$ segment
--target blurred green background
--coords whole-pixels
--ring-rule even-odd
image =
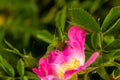
[[[51,35],[57,34],[57,30],[55,22],[56,14],[65,6],[67,6],[69,8],[79,8],[79,7],[84,9],[90,13],[99,23],[103,22],[104,19],[107,14],[112,7],[120,5],[120,1],[118,0],[17,0],[19,1],[13,0],[0,0],[0,39],[1,47],[3,46],[4,42],[4,40],[6,40],[12,44],[15,47],[20,50],[25,49],[29,51],[32,51],[39,55],[43,53],[44,53],[45,49],[48,45],[48,43],[50,43],[49,39],[53,39],[50,36],[44,35],[47,34],[47,33]],[[49,37],[47,40],[46,37]],[[67,19],[66,22],[67,24]],[[69,15],[68,13],[67,15]]]
[[[85,10],[95,18],[97,22],[101,25],[106,16],[110,10],[112,8],[116,6],[120,6],[120,0],[0,0],[0,56],[0,64],[1,62],[0,69],[0,79],[7,80],[19,79],[24,80],[30,80],[28,79],[34,80],[38,80],[38,78],[33,74],[31,70],[32,68],[37,66],[38,59],[50,50],[54,48],[55,47],[61,48],[62,46],[62,41],[61,41],[64,37],[60,39],[59,29],[56,23],[57,21],[57,17],[56,17],[59,13],[66,5],[67,9],[72,8],[81,8]],[[64,17],[66,21],[65,22],[65,30],[66,32],[70,25],[69,22],[69,16],[68,12]],[[115,35],[115,37],[120,38],[120,35]],[[21,71],[18,70],[21,65]],[[3,60],[6,63],[2,63]],[[56,36],[58,37],[56,39],[55,35]]]

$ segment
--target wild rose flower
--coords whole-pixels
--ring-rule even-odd
[[[67,42],[67,46],[61,51],[57,50],[53,50],[49,53],[48,58],[41,58],[39,61],[39,67],[37,68],[33,68],[33,72],[37,74],[40,79],[41,77],[41,80],[67,80],[75,73],[80,72],[80,71],[85,69],[88,66],[94,62],[98,56],[98,52],[93,53],[92,55],[86,63],[85,62],[84,42],[85,44],[86,31],[83,29],[79,28],[75,26],[73,26],[69,29],[68,34],[68,36],[69,40]]]

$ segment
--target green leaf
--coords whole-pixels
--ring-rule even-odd
[[[100,46],[100,34],[98,33],[93,33],[91,36],[91,42],[94,49],[97,49],[98,46]]]
[[[39,80],[39,79],[36,74],[33,73],[29,71],[26,71],[26,75],[30,78],[29,79],[35,80]]]
[[[109,66],[114,66],[113,61],[114,63],[114,56],[113,58],[114,54],[115,53],[107,53],[109,54],[104,54],[103,58],[102,56],[102,61],[104,62],[104,66],[108,67]]]
[[[14,77],[15,73],[14,68],[4,59],[3,58],[0,54],[0,64],[5,71],[6,73],[12,77]]]
[[[94,13],[97,9],[98,11],[98,9],[101,5],[101,0],[94,0],[96,1],[92,2],[92,5],[90,6],[92,6],[90,10],[90,13]]]
[[[103,32],[104,32],[111,28],[110,26],[114,24],[120,17],[120,6],[119,6],[112,8],[104,20],[102,25],[101,28]]]
[[[14,53],[22,57],[23,57],[23,56],[22,52],[21,54],[19,50],[12,46],[12,44],[11,44],[7,41],[5,39],[4,43],[5,41],[5,44],[8,44],[6,45],[12,49],[7,48],[6,50],[5,48],[6,51]]]
[[[73,25],[76,25],[86,29],[87,30],[91,32],[100,32],[100,26],[99,25],[91,15],[82,9],[80,8],[70,8],[69,11],[71,19],[71,22],[69,22]]]
[[[86,50],[90,51],[94,49],[93,48],[91,41],[91,34],[87,34],[86,37],[86,43],[85,44]]]
[[[105,80],[109,80],[109,78],[107,73],[104,67],[100,67],[97,69],[97,73]],[[102,73],[102,74],[101,75],[101,73]]]
[[[99,67],[88,67],[90,68],[86,68],[86,69],[79,72],[78,74],[82,74],[80,75],[91,72],[98,68]]]
[[[57,13],[55,21],[56,23],[57,29],[58,27],[59,34],[62,40],[64,40],[64,36],[63,35],[65,27],[66,19],[67,9],[66,5],[62,10]]]
[[[91,5],[92,7],[93,2],[89,0],[87,0],[82,2],[81,1],[80,7],[86,10],[90,10]]]
[[[4,80],[16,80],[14,78],[10,77],[7,78],[7,79]]]
[[[120,78],[120,69],[115,69],[117,70],[114,70],[112,75],[115,80],[119,80]]]
[[[38,32],[34,35],[37,37],[37,38],[42,40],[48,43],[51,43],[54,37],[51,33],[46,30],[42,30]]]
[[[57,9],[56,7],[52,7],[47,13],[46,15],[41,18],[40,19],[41,22],[44,23],[48,23],[52,21],[55,16]]]
[[[24,76],[22,80],[29,80],[27,76]]]
[[[21,58],[19,61],[18,59],[17,66],[17,70],[20,76],[23,77],[24,75],[24,63]]]
[[[115,36],[107,35],[103,37],[104,42],[108,44],[109,44],[115,40],[114,37]]]
[[[47,48],[46,55],[48,53],[56,47],[57,47],[58,42],[58,38],[56,36],[53,40],[53,42],[49,44],[49,46]]]
[[[25,65],[25,67],[32,68],[36,66],[37,62],[36,58],[34,58],[31,54],[30,52],[29,54],[25,55],[22,57],[24,61]]]
[[[23,39],[24,46],[27,46],[29,43],[30,35],[31,34],[27,32],[27,33],[24,34]]]
[[[119,55],[120,51],[120,50],[118,51],[114,51],[111,57],[114,59],[114,62],[118,62],[120,66],[119,60],[120,62],[120,53]]]
[[[120,40],[115,40],[112,42],[103,49],[110,51],[108,50],[113,50],[120,49]]]
[[[27,76],[24,76],[19,79],[21,80],[29,80]]]
[[[6,45],[12,49],[14,49],[14,48],[8,41],[4,40],[5,44],[8,44]]]
[[[67,9],[66,6],[61,10],[63,11],[59,11],[57,14],[56,19],[56,26],[62,30],[63,31],[64,31],[66,20]]]
[[[105,31],[104,34],[105,35],[107,33],[113,32],[115,30],[113,29],[118,29],[118,27],[120,24],[120,18],[111,26],[110,27],[110,28]],[[116,35],[116,32],[115,33]]]
[[[105,53],[103,57],[102,58],[103,63],[104,61],[104,66],[108,67],[109,66],[114,66],[119,67],[120,65],[118,61],[120,61],[120,54],[119,56],[120,51],[115,50],[112,52],[108,52],[106,55]]]

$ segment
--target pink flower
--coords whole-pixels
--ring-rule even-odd
[[[41,80],[68,80],[71,76],[72,75],[75,73],[79,72],[84,69],[95,61],[99,54],[98,52],[93,53],[92,55],[86,63],[85,62],[84,42],[85,44],[86,31],[83,29],[79,28],[75,26],[73,26],[69,29],[68,34],[68,36],[69,40],[67,42],[67,46],[61,51],[57,50],[53,50],[49,53],[48,58],[41,58],[39,62],[39,67],[37,68],[33,68],[33,72],[37,74],[40,79],[41,77]]]

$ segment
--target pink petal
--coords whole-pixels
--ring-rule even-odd
[[[46,58],[40,58],[39,62],[39,66],[43,64],[46,64],[47,62]]]
[[[50,64],[62,64],[67,61],[68,59],[67,59],[67,55],[63,53],[62,51],[54,50],[50,52],[49,56],[48,56],[48,63],[50,63]],[[68,56],[69,56],[69,55]]]
[[[68,45],[69,43],[68,47],[69,45],[72,49],[71,48],[72,52],[70,53],[74,53],[77,57],[78,55],[81,62],[81,65],[83,65],[85,61],[84,47],[85,39],[86,35],[86,31],[83,29],[78,28],[80,27],[73,26],[69,29],[68,34],[68,38],[69,36]]]
[[[39,78],[43,78],[44,76],[44,71],[42,70],[38,70],[37,68],[33,68],[32,70],[36,75],[37,73],[37,75]]]
[[[36,68],[34,68],[32,69],[34,73],[35,73],[39,76],[37,77],[42,77],[40,78],[44,77],[45,73],[44,66],[45,63],[46,65],[46,59],[45,58],[41,58],[39,61],[39,65],[38,69]]]
[[[78,42],[79,44],[84,46],[86,34],[86,31],[85,30],[75,26],[73,26],[69,29],[68,34],[69,40],[74,42]]]
[[[61,52],[57,50],[53,50],[49,53],[48,58],[48,63],[57,63],[57,60],[61,54]]]
[[[97,52],[93,53],[89,60],[82,66],[80,66],[77,68],[73,70],[70,70],[66,71],[64,75],[65,77],[65,78],[69,79],[68,78],[75,73],[79,72],[83,70],[88,66],[94,62],[98,56],[99,54],[100,53]]]
[[[77,69],[71,70],[66,71],[64,75],[65,77],[65,79],[69,79],[71,75],[72,75],[85,69],[86,67],[84,64],[83,66],[79,66]]]
[[[48,75],[54,74],[54,72],[50,64],[48,64],[47,60],[45,58],[41,58],[39,61],[39,65],[38,69],[36,68],[34,68],[32,69],[34,73],[35,73],[39,76],[38,77],[42,78]]]
[[[99,55],[99,54],[100,53],[96,52],[94,53],[93,53],[91,57],[89,59],[85,64],[87,66],[88,66],[94,62]]]
[[[39,67],[42,67],[44,70],[46,76],[54,73],[53,69],[52,69],[50,64],[48,64],[47,59],[43,58],[42,59],[41,57],[40,61],[39,65],[40,63]]]

